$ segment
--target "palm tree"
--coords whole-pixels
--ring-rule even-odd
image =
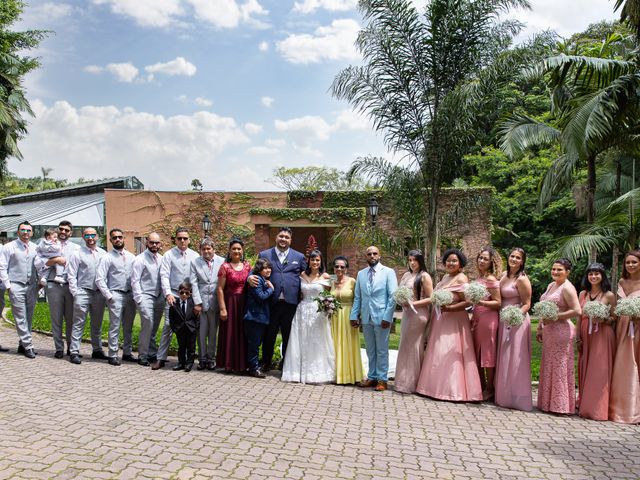
[[[469,126],[472,120],[468,114],[465,97],[458,94],[460,86],[473,78],[494,61],[495,57],[507,47],[510,38],[521,28],[517,22],[497,20],[500,15],[515,7],[529,8],[528,0],[431,0],[421,17],[410,0],[360,0],[359,7],[366,23],[355,44],[365,60],[362,66],[351,66],[338,73],[330,89],[335,97],[346,100],[357,110],[370,117],[375,129],[384,132],[384,142],[404,160],[397,170],[374,164],[356,163],[353,168],[374,180],[386,171],[414,177],[420,181],[419,199],[414,202],[420,206],[419,221],[423,226],[424,246],[428,268],[434,272],[438,247],[438,209],[441,186],[456,176],[456,169],[472,141]],[[387,187],[397,182],[389,181]]]
[[[640,0],[616,0],[614,11],[618,11],[622,7],[620,11],[621,13],[621,22],[627,22],[636,33],[638,39],[640,39]]]

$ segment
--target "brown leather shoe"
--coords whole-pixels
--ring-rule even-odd
[[[379,380],[377,383],[377,385],[375,387],[375,391],[380,391],[378,392],[386,391],[387,389],[387,382]]]
[[[366,379],[356,384],[361,388],[369,388],[374,387],[377,385],[377,381],[375,380],[370,379]]]
[[[165,361],[163,360],[158,360],[152,364],[151,367],[152,370],[157,370],[163,368],[165,365]]]

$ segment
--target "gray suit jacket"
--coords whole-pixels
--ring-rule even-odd
[[[190,270],[190,281],[192,285],[192,296],[195,305],[201,305],[204,312],[217,308],[217,302],[216,291],[218,280],[218,272],[225,259],[215,254],[210,269],[206,260],[201,256],[191,261]]]

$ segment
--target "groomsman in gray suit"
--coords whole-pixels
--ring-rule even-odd
[[[123,343],[123,361],[137,362],[132,353],[133,348],[132,337],[132,329],[135,316],[136,307],[133,297],[131,286],[131,273],[135,256],[124,248],[124,235],[122,229],[114,228],[109,233],[110,241],[113,248],[109,253],[101,258],[96,275],[96,285],[104,297],[109,311],[108,355],[110,365],[119,366],[120,362],[118,356],[120,326],[122,325],[124,342]]]
[[[141,326],[138,343],[138,364],[142,366],[149,366],[152,362],[156,362],[158,348],[156,341],[156,334],[160,324],[165,304],[165,300],[161,293],[160,272],[160,267],[162,260],[162,256],[159,252],[161,245],[160,236],[154,232],[148,235],[146,242],[147,249],[136,257],[132,265],[131,284],[134,300],[140,314]]]
[[[189,281],[190,277],[190,268],[191,262],[197,258],[198,254],[194,251],[188,248],[190,242],[187,228],[180,227],[176,229],[174,240],[177,245],[164,254],[160,269],[160,276],[163,294],[166,300],[165,319],[159,348],[156,362],[152,365],[152,369],[156,370],[163,367],[167,359],[172,333],[169,320],[169,310],[180,297],[178,292],[180,284],[186,280]]]
[[[29,222],[24,221],[18,227],[18,239],[5,245],[0,256],[0,279],[8,291],[19,340],[18,353],[22,353],[28,358],[34,359],[37,352],[33,349],[31,332],[33,315],[37,298],[37,290],[38,280],[34,264],[34,259],[36,255],[36,244],[29,241],[33,234],[33,229]]]
[[[215,356],[219,309],[217,300],[216,291],[218,280],[218,271],[225,259],[215,254],[215,246],[211,238],[205,237],[200,244],[201,255],[191,262],[190,270],[193,300],[195,305],[194,312],[200,315],[200,321],[198,341],[199,363],[197,369],[202,370],[206,368],[215,370]]]
[[[55,268],[51,268],[47,279],[46,290],[46,295],[50,313],[52,334],[55,350],[55,358],[63,359],[64,343],[62,334],[64,318],[67,353],[70,357],[70,350],[73,314],[73,297],[69,290],[66,265],[72,254],[81,247],[70,240],[72,233],[72,225],[69,221],[63,220],[58,224],[58,239],[61,243],[63,256],[51,258],[36,256],[35,263],[37,269],[43,266],[54,267],[58,264],[66,266],[62,277],[65,283],[60,283],[53,281],[56,275]]]
[[[107,253],[97,246],[97,230],[89,227],[82,232],[85,245],[80,247],[69,259],[67,267],[67,276],[69,284],[69,289],[74,298],[74,308],[72,333],[71,337],[70,362],[79,365],[81,361],[79,354],[81,341],[88,312],[91,319],[91,341],[93,349],[92,358],[97,359],[108,359],[102,350],[101,329],[104,313],[105,301],[96,284],[96,272],[100,259]]]

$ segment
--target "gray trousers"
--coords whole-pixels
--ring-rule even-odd
[[[206,312],[202,311],[200,315],[200,319],[198,341],[198,350],[200,363],[205,362],[215,361],[217,332],[218,326],[218,309],[216,304]]]
[[[99,290],[79,289],[77,294],[74,299],[72,336],[71,337],[71,346],[70,350],[71,354],[79,354],[82,338],[87,316],[87,312],[90,316],[91,338],[92,347],[94,352],[102,351],[101,330],[105,306],[105,300]]]
[[[158,360],[166,360],[168,356],[168,352],[173,332],[170,326],[169,316],[169,312],[170,306],[165,299],[165,319],[163,327],[161,336],[160,345],[157,356]],[[178,302],[180,297],[177,291],[172,290],[172,294],[175,298]]]
[[[33,348],[32,343],[32,325],[33,315],[37,298],[37,284],[29,285],[16,283],[12,283],[9,292],[9,297],[20,345],[27,349]]]
[[[156,334],[160,324],[164,310],[165,304],[165,300],[160,294],[157,298],[150,295],[143,295],[143,299],[137,306],[140,316],[141,326],[139,334],[138,345],[139,360],[147,360],[151,357],[157,357],[158,349],[156,341]]]
[[[136,310],[136,306],[131,292],[127,293],[112,291],[112,297],[110,301],[106,302],[109,312],[108,351],[109,358],[117,358],[119,346],[119,335],[121,324],[123,331],[123,355],[131,355],[133,347],[132,340],[132,329]]]
[[[2,313],[5,307],[5,295],[6,289],[2,288],[0,290],[0,316],[3,316],[3,313]]]
[[[72,328],[73,322],[73,297],[70,292],[68,284],[60,284],[53,282],[47,282],[46,289],[47,299],[50,312],[52,334],[55,348],[56,351],[64,351],[64,345],[62,333],[63,327],[63,319],[64,319],[67,347],[70,350]]]

